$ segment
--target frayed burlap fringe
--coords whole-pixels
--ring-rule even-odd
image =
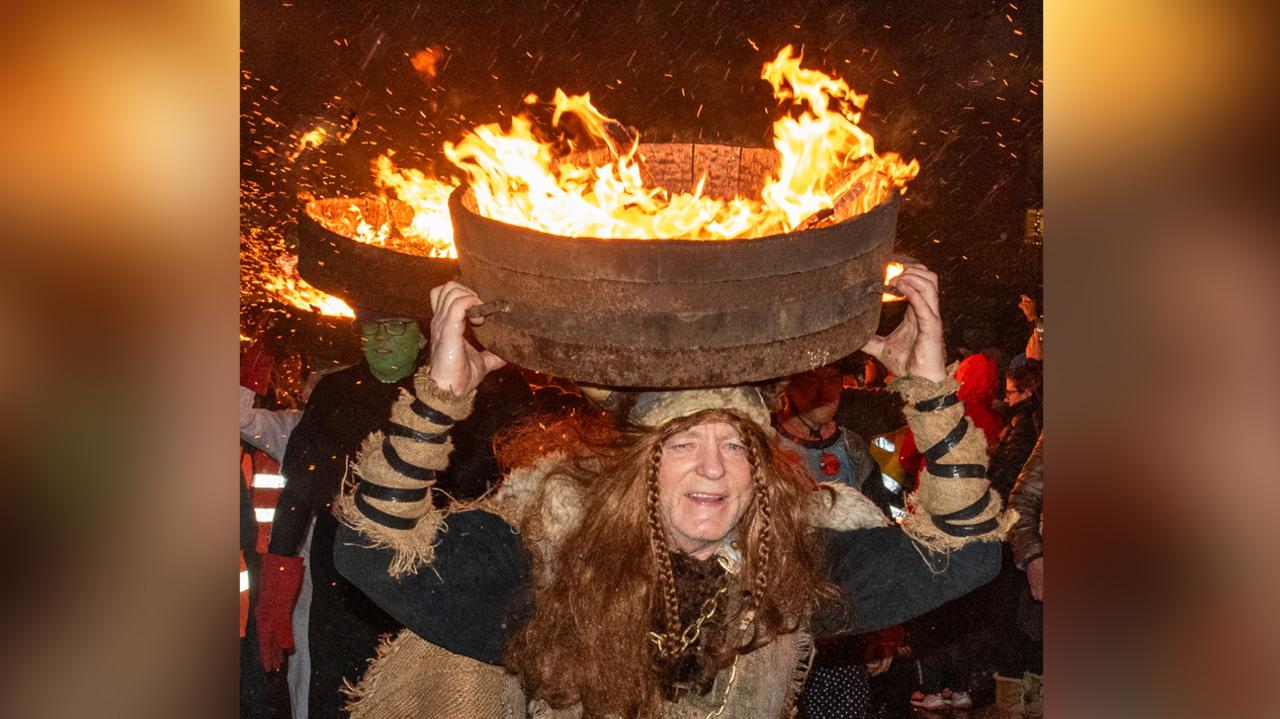
[[[785,717],[796,717],[797,710],[796,703],[811,670],[816,654],[816,646],[812,635],[807,632],[799,632],[794,635],[797,660],[792,676],[792,684],[787,693],[782,714]]]
[[[429,376],[429,365],[420,368],[415,375],[414,380],[415,393],[418,398],[435,409],[457,420],[465,419],[470,414],[475,394],[475,390],[463,396],[456,395],[440,387]],[[408,394],[403,392],[402,397]]]
[[[389,574],[396,578],[415,573],[423,565],[433,561],[436,538],[443,524],[443,515],[433,507],[430,490],[424,499],[416,502],[393,502],[367,497],[366,501],[376,509],[396,517],[418,520],[414,528],[403,530],[386,527],[364,516],[356,506],[354,495],[357,484],[353,482],[346,485],[334,505],[334,511],[340,520],[372,541],[371,548],[392,548],[394,555],[389,567]],[[401,459],[417,467],[438,470],[445,469],[453,446],[450,438],[439,445],[375,431],[365,442],[357,456],[354,473],[359,480],[397,489],[417,489],[431,486],[434,482],[405,476],[390,466],[384,455],[384,443],[389,443]],[[456,420],[464,419],[469,413],[473,395],[459,397],[439,388],[422,368],[415,377],[415,392],[424,403]],[[451,426],[438,425],[420,417],[412,411],[413,396],[403,389],[391,412],[391,421],[428,434],[447,432]]]
[[[429,511],[418,517],[417,523],[412,529],[404,530],[392,529],[376,523],[364,516],[355,504],[354,495],[354,484],[351,490],[343,493],[334,503],[334,513],[341,522],[354,529],[370,540],[365,546],[372,549],[390,548],[394,554],[388,568],[389,575],[397,579],[410,574],[415,574],[421,566],[430,564],[434,559],[434,547],[444,522],[443,514],[432,506],[429,496],[425,503],[430,507]]]
[[[932,522],[931,515],[945,515],[967,508],[989,491],[989,481],[985,478],[942,478],[929,473],[927,464],[922,466],[918,489],[907,497],[908,515],[903,521],[903,529],[931,551],[946,552],[973,541],[1001,541],[1017,516],[1007,513],[999,517],[996,529],[975,537],[955,537],[941,531]],[[940,382],[910,376],[897,378],[890,383],[889,389],[898,392],[906,401],[904,411],[917,445],[923,453],[945,438],[961,422],[968,424],[968,430],[957,446],[937,461],[941,464],[979,464],[986,467],[989,461],[985,436],[964,414],[964,405],[962,401],[944,409],[922,413],[914,408],[916,403],[958,391],[960,384],[954,378],[957,363],[948,368],[948,378]],[[1000,497],[993,492],[989,506],[979,517],[954,524],[977,524],[1002,514]]]
[[[991,503],[987,510],[975,520],[969,520],[960,524],[969,524],[987,520],[992,517],[997,517],[997,528],[984,534],[973,537],[955,537],[943,532],[934,525],[927,513],[919,510],[924,506],[919,503],[919,492],[914,492],[907,496],[907,505],[917,507],[917,512],[907,514],[901,523],[906,533],[932,551],[945,552],[956,549],[974,541],[1002,541],[1009,529],[1019,516],[1015,510],[1000,511],[1000,496],[993,490],[988,490],[992,493]]]
[[[811,494],[808,504],[809,526],[820,528],[846,530],[888,526],[889,521],[874,503],[857,490],[845,484],[837,482],[819,484],[822,489]],[[835,493],[834,498],[825,488],[833,489]]]
[[[501,667],[486,664],[450,652],[421,638],[406,628],[394,638],[385,637],[357,687],[347,683],[343,691],[349,699],[346,709],[351,712],[352,719],[423,719],[429,717],[457,719],[491,719],[495,717],[523,717],[523,701],[511,702],[508,684],[517,680]]]

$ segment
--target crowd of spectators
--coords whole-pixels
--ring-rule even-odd
[[[242,453],[264,453],[279,466],[285,485],[278,498],[265,552],[245,509],[252,505],[253,483],[242,471],[242,555],[250,577],[248,619],[242,618],[242,716],[327,719],[347,716],[348,692],[378,653],[379,642],[404,628],[334,568],[334,543],[339,524],[331,508],[365,439],[374,431],[391,432],[390,409],[403,391],[413,392],[413,374],[429,357],[429,346],[417,320],[360,309],[353,326],[366,358],[355,365],[305,371],[297,355],[274,356],[264,334],[243,355],[240,393]],[[992,352],[967,352],[953,367],[969,428],[982,432],[990,459],[985,476],[1019,517],[1006,541],[1001,572],[992,582],[910,621],[874,632],[820,641],[797,707],[807,719],[896,716],[918,707],[928,710],[997,704],[1007,716],[1038,716],[1042,706],[1043,544],[1042,540],[1043,322],[1026,295],[1020,306],[1032,328],[1025,351],[1004,367],[991,360]],[[889,522],[902,522],[925,459],[904,416],[902,398],[885,388],[894,377],[879,360],[861,354],[762,387],[782,449],[816,481],[841,483],[869,497]],[[494,451],[495,440],[517,426],[602,411],[588,387],[509,365],[488,374],[477,390],[473,412],[452,430],[454,450],[448,469],[436,472],[436,503],[467,502],[488,494],[502,482],[504,469]]]

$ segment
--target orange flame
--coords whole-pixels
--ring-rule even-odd
[[[299,278],[293,277],[274,277],[264,280],[263,288],[273,294],[275,298],[301,309],[329,316],[354,318],[354,312],[345,302],[338,298],[318,290]]]
[[[885,285],[889,285],[892,279],[901,274],[905,268],[903,264],[894,262],[887,265],[885,280]],[[907,299],[903,296],[887,293],[882,293],[882,302],[886,302],[897,301]]]
[[[283,302],[304,310],[331,316],[354,318],[354,311],[342,300],[318,290],[300,277],[296,271],[297,255],[286,255],[278,259],[276,263],[281,272],[267,275],[262,277],[261,289]]]
[[[317,127],[301,135],[295,147],[286,155],[291,162],[296,160],[305,150],[317,148],[323,145],[327,138],[327,133],[324,127]]]
[[[558,125],[565,113],[576,116],[594,143],[607,149],[608,158],[598,164],[577,162],[582,155],[556,159],[550,144],[535,137],[533,119],[524,114],[513,117],[508,131],[495,123],[477,127],[456,144],[444,143],[443,154],[466,173],[481,214],[494,219],[563,236],[714,240],[763,236],[793,231],[821,211],[840,208],[841,219],[868,210],[882,202],[895,187],[902,191],[919,172],[918,162],[904,163],[896,153],[875,154],[873,138],[857,126],[867,96],[854,93],[844,81],[801,66],[789,45],[761,71],[780,101],[789,104],[789,111],[774,123],[774,145],[781,157],[780,169],[766,182],[760,199],[739,196],[726,200],[703,196],[704,176],[693,193],[672,193],[648,183],[638,137],[623,139],[620,124],[600,113],[591,103],[589,94],[570,96],[556,90],[552,123]],[[395,189],[398,197],[429,217],[421,222],[433,238],[443,241],[448,226],[447,199],[452,187],[414,170],[397,170],[385,155],[376,162],[378,185]]]

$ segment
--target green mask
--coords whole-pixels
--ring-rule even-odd
[[[378,323],[366,323],[366,329],[371,327],[375,330],[373,334],[362,332],[363,349],[372,374],[382,382],[394,382],[410,374],[414,369],[414,364],[420,350],[425,343],[417,322],[404,318],[400,318],[408,323],[403,334],[394,336],[389,334],[386,327]]]

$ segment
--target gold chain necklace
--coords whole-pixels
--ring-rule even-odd
[[[737,655],[734,659],[734,662],[730,670],[730,675],[725,687],[725,692],[719,708],[709,713],[705,719],[713,719],[720,716],[724,711],[727,705],[732,687],[736,678],[737,662],[741,655]]]
[[[719,597],[727,592],[727,586],[722,586],[712,597],[704,601],[700,615],[696,621],[684,630],[679,639],[680,645],[678,649],[674,649],[669,652],[671,656],[677,656],[682,653],[699,638],[701,628],[705,622],[716,611]],[[665,637],[655,632],[649,632],[650,639],[655,643],[660,653],[667,654],[668,650],[664,647]]]

